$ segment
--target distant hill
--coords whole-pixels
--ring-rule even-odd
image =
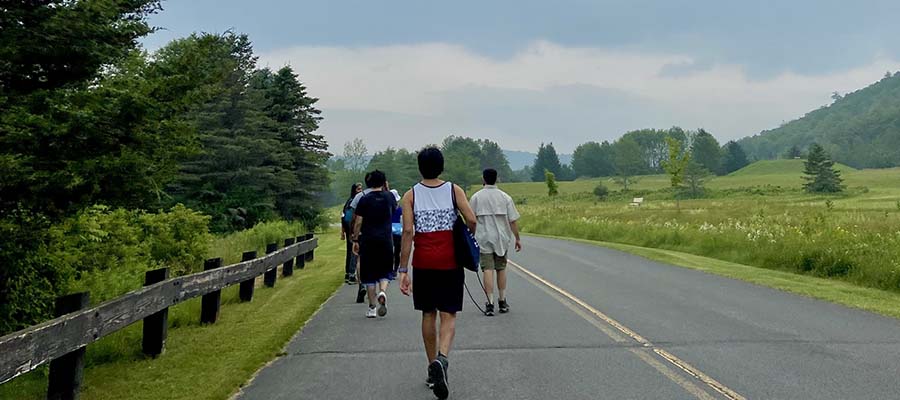
[[[773,159],[781,157],[794,145],[804,150],[814,141],[825,147],[835,160],[857,168],[878,168],[900,166],[900,73],[896,73],[860,90],[848,94],[838,99],[832,104],[810,112],[803,117],[779,127],[739,141],[750,159]]]
[[[513,170],[519,170],[527,166],[533,165],[536,158],[536,153],[524,152],[525,151],[503,150],[509,162],[510,166]],[[572,156],[571,154],[558,154],[561,164],[571,164]]]
[[[745,176],[786,174],[794,176],[801,176],[804,169],[804,160],[798,159],[783,159],[779,160],[765,160],[755,162],[739,170],[733,172],[728,176],[738,177]],[[853,168],[839,163],[835,163],[835,167],[843,173],[857,171]]]

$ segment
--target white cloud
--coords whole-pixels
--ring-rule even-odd
[[[505,148],[532,150],[542,141],[554,141],[561,150],[569,151],[583,141],[615,138],[628,129],[677,125],[687,128],[706,127],[723,141],[757,133],[827,103],[831,92],[850,92],[878,80],[886,70],[898,70],[900,62],[884,57],[852,69],[821,75],[802,75],[786,72],[766,80],[751,80],[740,65],[705,65],[701,68],[683,68],[696,62],[689,54],[667,54],[585,47],[567,47],[539,40],[508,59],[493,59],[476,54],[460,46],[440,43],[375,47],[295,47],[262,54],[260,65],[275,67],[292,64],[326,113],[322,129],[335,151],[352,137],[364,137],[372,150],[392,146],[414,147],[436,142],[449,133],[484,136],[499,140]],[[674,74],[665,72],[674,65],[685,72]]]

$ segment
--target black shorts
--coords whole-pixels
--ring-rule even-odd
[[[452,270],[436,270],[413,268],[413,293],[414,309],[422,311],[438,311],[450,313],[455,313],[462,310],[463,292],[465,277],[463,268],[456,268]]]
[[[361,238],[360,243],[360,282],[367,284],[372,284],[388,278],[389,274],[393,269],[393,245],[390,241],[368,240]]]

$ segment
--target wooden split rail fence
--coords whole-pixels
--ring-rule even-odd
[[[218,318],[222,289],[239,283],[239,296],[242,301],[252,301],[256,277],[263,275],[265,286],[274,287],[277,277],[277,266],[282,265],[282,276],[291,276],[295,267],[302,269],[307,261],[314,261],[314,251],[319,241],[310,233],[303,236],[285,239],[283,249],[278,250],[278,243],[268,244],[264,257],[257,257],[256,251],[245,252],[240,263],[224,266],[220,258],[207,260],[204,265],[204,271],[170,279],[167,267],[146,272],[144,287],[90,308],[88,293],[78,293],[57,298],[55,319],[0,337],[0,385],[49,362],[50,367],[47,399],[77,399],[83,375],[85,349],[87,345],[139,321],[143,321],[142,351],[148,356],[157,357],[164,352],[168,322],[168,308],[189,299],[202,296],[200,322],[206,324],[215,323]]]

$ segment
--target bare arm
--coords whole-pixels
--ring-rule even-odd
[[[460,186],[454,184],[455,196],[457,200],[457,206],[462,214],[470,231],[474,233],[477,225],[476,216],[470,205],[465,192]]]
[[[409,265],[414,233],[414,213],[413,206],[412,191],[407,191],[401,199],[402,215],[402,232],[400,262],[400,284],[401,292],[405,295],[409,295],[411,286],[411,282],[407,272],[404,272]]]
[[[512,231],[515,237],[515,248],[517,252],[522,250],[519,231],[517,221],[510,221],[509,224]]]
[[[354,254],[359,254],[359,245],[358,241],[362,223],[363,217],[359,216],[355,216],[356,222],[357,222],[353,227],[353,233],[351,236],[353,243],[352,250]]]

